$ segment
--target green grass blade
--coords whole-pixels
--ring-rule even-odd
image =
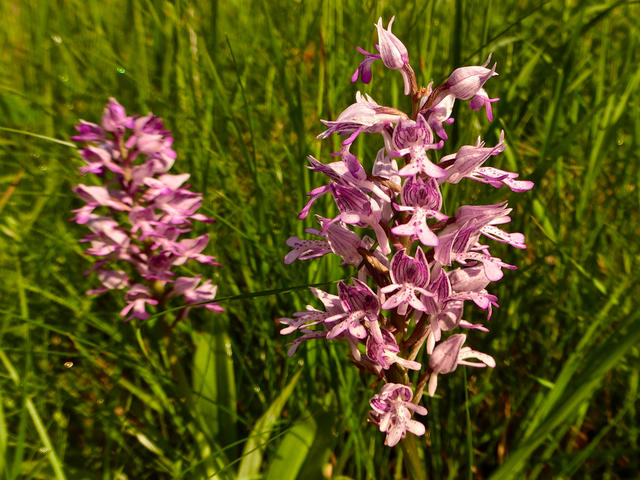
[[[549,413],[531,435],[524,439],[515,451],[511,453],[506,462],[491,476],[491,480],[507,480],[516,477],[537,447],[545,441],[546,437],[560,425],[564,425],[568,428],[569,421],[583,402],[587,401],[596,389],[600,387],[605,374],[618,364],[631,348],[635,347],[640,340],[640,311],[636,311],[634,315],[630,316],[612,335],[603,342],[597,350],[593,350],[581,363],[585,368],[582,373],[574,377],[566,388],[567,394],[555,402],[553,410]]]
[[[3,473],[6,467],[6,454],[7,446],[8,434],[5,421],[5,417],[3,404],[4,400],[2,393],[2,390],[0,390],[0,474],[4,479]]]
[[[474,460],[473,445],[473,438],[472,425],[469,406],[469,396],[467,384],[467,370],[466,366],[463,370],[465,405],[466,434],[466,442],[468,454],[467,479],[472,480],[473,478],[473,464]]]
[[[597,339],[597,333],[601,330],[611,311],[621,300],[621,298],[631,285],[627,282],[622,282],[610,296],[607,302],[594,318],[589,329],[584,334],[571,356],[566,360],[562,369],[556,380],[553,383],[553,387],[545,399],[544,403],[535,410],[535,415],[529,425],[525,433],[525,438],[530,437],[541,421],[549,415],[559,402],[561,398],[569,388],[569,386],[574,379],[576,372],[581,366],[585,364],[585,356],[588,349],[592,348],[594,343]]]
[[[625,407],[620,409],[616,416],[594,437],[584,449],[578,452],[573,461],[565,468],[563,473],[566,478],[576,478],[575,476],[581,465],[585,463],[594,452],[595,452],[603,438],[622,421],[625,415],[633,404],[630,402]]]
[[[242,461],[239,467],[238,476],[238,480],[247,480],[258,477],[262,464],[263,455],[272,430],[278,421],[279,417],[303,370],[299,370],[291,380],[256,423],[252,431],[244,448]]]
[[[65,141],[45,135],[43,135],[23,130],[5,127],[0,127],[0,131],[6,131],[4,132],[14,133],[27,136],[66,146],[72,148],[77,148],[77,145],[71,142]]]
[[[26,408],[37,432],[54,474],[54,478],[58,480],[65,480],[66,478],[61,464],[58,458],[45,426],[33,402],[30,398],[26,398],[25,401]],[[0,348],[0,359],[14,384],[19,386],[20,382],[20,377],[6,354]]]
[[[227,329],[217,318],[214,334],[203,332],[195,335],[195,352],[193,362],[193,378],[194,402],[199,423],[205,428],[210,437],[216,440],[223,447],[236,441],[236,391],[233,361],[231,353],[231,344]]]
[[[300,470],[306,459],[316,437],[318,426],[315,419],[307,413],[306,418],[299,419],[285,435],[278,448],[275,455],[271,461],[267,472],[265,476],[265,480],[295,480],[298,476]]]

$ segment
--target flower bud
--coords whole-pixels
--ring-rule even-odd
[[[469,100],[477,94],[488,79],[494,76],[498,75],[495,71],[497,64],[495,64],[490,70],[485,67],[489,63],[491,55],[483,66],[469,66],[456,69],[448,78],[444,85],[446,92],[453,95],[457,98],[463,100]]]
[[[379,18],[378,22],[376,25],[378,32],[380,56],[385,66],[390,69],[401,70],[404,65],[408,63],[408,51],[404,45],[391,31],[391,27],[395,17],[392,17],[386,30],[382,27],[382,18]]]

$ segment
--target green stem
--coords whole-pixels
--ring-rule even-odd
[[[195,407],[193,401],[190,383],[180,361],[180,359],[175,349],[174,334],[171,330],[171,326],[165,315],[157,322],[161,332],[161,341],[163,349],[163,355],[166,359],[172,378],[176,383],[178,398],[181,402],[185,402],[190,411],[195,412]]]
[[[406,468],[410,479],[413,480],[426,480],[427,478],[423,462],[419,455],[419,453],[416,438],[413,434],[408,434],[400,443]]]
[[[212,445],[211,438],[203,439],[204,430],[199,421],[191,383],[184,369],[180,358],[176,350],[174,341],[176,333],[172,330],[176,322],[170,322],[165,314],[159,320],[157,326],[161,334],[160,343],[162,351],[161,354],[166,363],[176,387],[176,396],[179,403],[183,403],[192,418],[187,422],[186,427],[193,436],[196,441],[201,442],[203,441]],[[209,470],[218,468],[215,462],[215,458],[204,458],[202,455],[202,449],[197,449],[200,457],[197,468],[201,477],[205,476],[209,478]]]

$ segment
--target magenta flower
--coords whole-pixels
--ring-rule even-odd
[[[408,116],[401,111],[388,107],[384,107],[379,105],[368,95],[363,96],[359,91],[356,95],[356,102],[343,111],[335,121],[328,121],[322,120],[322,123],[329,128],[318,136],[318,138],[324,139],[335,133],[343,136],[348,135],[349,137],[343,141],[343,145],[351,144],[360,133],[364,132],[368,133],[381,132],[385,127],[398,122],[401,118],[405,118]]]
[[[442,185],[449,182],[448,189],[468,178],[499,188],[504,185],[518,193],[534,187],[532,182],[517,179],[519,174],[487,166],[489,159],[505,151],[504,131],[495,146],[485,146],[482,139],[440,159],[435,155],[448,139],[445,126],[455,122],[451,116],[456,100],[468,101],[473,112],[484,107],[489,122],[493,120],[492,105],[499,99],[490,97],[483,85],[496,74],[496,65],[467,66],[455,69],[442,85],[419,88],[406,47],[391,31],[393,17],[385,30],[381,18],[376,25],[378,36],[375,54],[357,47],[364,58],[350,79],[354,82],[360,77],[367,84],[371,79],[371,65],[377,60],[403,75],[405,91],[412,103],[410,113],[376,103],[371,97],[357,93],[355,103],[347,108],[333,121],[323,121],[327,129],[317,137],[324,139],[335,133],[344,137],[340,150],[332,155],[342,159],[325,163],[310,157],[310,170],[325,176],[325,183],[310,190],[309,199],[297,217],[305,219],[319,198],[329,193],[335,204],[330,218],[315,215],[321,227],[305,229],[312,239],[290,237],[284,263],[317,258],[333,252],[344,265],[358,270],[352,286],[340,281],[337,295],[313,291],[324,305],[325,311],[308,306],[306,311],[280,320],[284,327],[281,334],[300,332],[288,351],[291,355],[301,343],[311,339],[344,340],[349,344],[351,362],[363,372],[367,371],[386,384],[371,400],[371,420],[386,436],[385,445],[394,446],[409,433],[424,435],[425,425],[412,419],[412,413],[427,414],[426,409],[419,405],[425,386],[432,396],[436,391],[438,375],[454,371],[458,365],[495,366],[495,361],[488,355],[463,347],[466,336],[457,332],[471,329],[486,333],[493,308],[498,306],[498,298],[488,290],[491,283],[503,278],[503,269],[516,269],[491,254],[490,247],[480,242],[484,237],[521,249],[526,248],[524,235],[505,231],[502,226],[510,221],[511,210],[505,202],[492,205],[451,205],[451,199],[443,202]],[[362,134],[379,135],[380,148],[373,159],[350,153],[353,142]],[[485,322],[473,323],[462,318],[466,307],[472,304],[487,313]],[[95,192],[96,202],[122,201],[110,193]],[[104,239],[101,248],[120,248],[117,240]],[[417,379],[415,396],[408,378]],[[86,217],[92,213],[87,210],[77,214]],[[87,136],[97,133],[84,127]],[[110,281],[118,283],[116,275]]]
[[[418,115],[417,121],[407,120],[399,120],[393,135],[393,141],[398,149],[391,153],[397,156],[409,155],[411,161],[398,172],[401,177],[408,177],[423,174],[436,178],[445,176],[445,171],[440,167],[431,162],[426,154],[426,150],[442,148],[444,141],[432,143],[432,135],[431,130],[425,119],[422,115]]]
[[[505,263],[500,259],[490,254],[487,246],[479,243],[479,238],[483,234],[491,238],[511,245],[517,248],[526,248],[523,235],[519,233],[508,234],[494,226],[511,221],[508,215],[510,211],[504,204],[481,206],[464,206],[459,208],[454,217],[455,221],[446,227],[439,235],[439,242],[434,251],[434,258],[443,265],[451,266],[453,260],[467,266],[467,261],[482,262],[487,278],[492,281],[496,281],[503,277],[501,268],[516,269],[516,267]]]
[[[426,310],[424,302],[419,299],[418,294],[429,296],[433,295],[425,288],[429,283],[429,267],[422,249],[418,247],[414,258],[407,255],[404,249],[399,250],[394,256],[391,262],[391,284],[382,288],[381,292],[387,294],[387,293],[396,292],[383,303],[382,308],[387,310],[397,308],[398,315],[405,315],[409,307],[422,311]]]
[[[485,163],[490,156],[494,156],[503,152],[505,148],[504,141],[504,132],[501,132],[500,138],[498,144],[493,147],[484,147],[484,143],[479,139],[475,146],[465,145],[460,148],[457,153],[443,157],[441,161],[444,164],[452,162],[450,166],[446,167],[444,177],[437,179],[441,183],[446,182],[456,184],[466,177],[473,178],[474,173]]]
[[[470,100],[470,108],[475,111],[485,107],[486,115],[489,121],[491,122],[493,121],[493,117],[491,104],[499,101],[499,98],[490,98],[484,88],[480,88],[474,97]]]
[[[343,306],[344,312],[333,316],[329,319],[335,323],[327,335],[327,339],[331,339],[343,334],[347,329],[350,335],[360,340],[367,338],[367,327],[372,333],[372,335],[382,341],[382,335],[378,323],[378,314],[380,310],[380,304],[376,295],[366,284],[354,278],[354,286],[349,286],[340,281],[338,285],[339,297]]]
[[[472,350],[470,347],[462,347],[466,339],[466,335],[462,334],[456,334],[450,336],[447,340],[438,345],[434,350],[429,359],[429,367],[432,373],[429,379],[428,391],[430,396],[434,396],[437,386],[437,380],[438,374],[445,374],[455,371],[458,365],[464,365],[476,367],[495,367],[495,360],[490,356],[486,354]],[[466,360],[472,358],[480,361],[478,362],[471,362]]]
[[[320,257],[332,252],[331,248],[326,240],[303,240],[296,236],[288,238],[286,244],[294,249],[285,256],[285,264],[289,264],[296,260],[307,260]],[[311,229],[306,229],[308,233],[320,234],[320,232],[314,231],[310,232]],[[358,236],[358,241],[360,240]]]
[[[373,423],[379,426],[381,431],[387,433],[385,441],[385,445],[392,447],[396,445],[400,440],[406,436],[406,432],[408,431],[416,435],[424,435],[425,429],[423,424],[411,418],[414,412],[420,415],[427,415],[427,410],[423,407],[415,404],[411,402],[412,392],[408,386],[394,383],[387,383],[383,387],[380,393],[376,395],[369,401],[372,409],[370,413]]]
[[[303,332],[303,336],[296,339],[290,346],[287,354],[291,357],[302,342],[312,339],[321,338],[346,340],[350,346],[352,357],[355,361],[360,361],[361,355],[358,346],[361,340],[362,325],[359,325],[359,318],[349,315],[350,312],[345,311],[345,304],[339,297],[311,287],[312,292],[323,304],[326,311],[318,310],[308,304],[306,312],[295,312],[293,318],[281,318],[280,323],[287,326],[279,332],[284,335],[299,330]],[[340,327],[340,331],[329,337],[327,333],[342,322],[344,328]],[[323,330],[311,330],[316,326],[323,326]]]
[[[449,218],[440,212],[440,208],[442,204],[442,198],[437,184],[434,179],[423,180],[419,175],[414,177],[410,177],[406,180],[402,190],[402,195],[403,205],[394,204],[395,209],[399,211],[412,212],[412,217],[408,222],[394,227],[391,230],[395,235],[417,237],[424,246],[434,246],[438,245],[438,237],[429,227],[427,223],[427,219],[432,218],[442,221]]]
[[[374,54],[367,51],[357,46],[358,51],[366,57],[360,64],[356,70],[351,77],[351,82],[353,83],[357,81],[360,76],[362,82],[366,84],[370,83],[372,77],[371,68],[371,64],[375,61],[382,58],[379,54]]]
[[[395,339],[388,330],[381,330],[381,336],[378,340],[374,335],[370,335],[367,339],[366,348],[367,357],[375,364],[380,366],[383,370],[388,370],[391,365],[395,363],[407,369],[416,370],[420,370],[421,364],[418,362],[408,360],[398,355],[400,353],[400,349]]]
[[[332,194],[340,212],[340,214],[323,226],[323,232],[327,230],[331,224],[338,222],[342,222],[349,225],[366,226],[370,227],[374,232],[378,241],[383,254],[389,254],[389,244],[387,234],[380,224],[382,217],[382,211],[378,202],[361,190],[352,186],[330,182],[330,184],[313,190],[308,195],[312,197],[307,204],[299,214],[298,218],[306,218],[313,203],[324,194],[328,193]]]
[[[103,185],[77,185],[73,190],[86,204],[73,212],[77,213],[72,220],[79,224],[85,224],[93,231],[82,240],[92,244],[84,253],[97,257],[94,268],[103,286],[86,292],[93,294],[115,289],[127,289],[125,296],[128,303],[120,315],[143,320],[149,317],[147,306],[160,304],[171,298],[181,296],[185,304],[200,303],[210,310],[221,311],[220,307],[212,302],[217,288],[208,280],[201,283],[201,276],[176,278],[174,269],[192,260],[203,264],[216,265],[215,257],[202,253],[210,240],[207,234],[194,238],[179,238],[192,230],[193,221],[209,222],[213,220],[197,212],[203,203],[202,195],[190,191],[185,183],[189,174],[173,175],[166,173],[174,163],[176,154],[172,147],[173,140],[169,131],[164,129],[162,120],[152,115],[141,117],[127,116],[124,108],[111,98],[103,113],[101,126],[82,121],[76,128],[79,134],[71,138],[77,142],[90,143],[79,151],[87,165],[79,169],[83,174],[93,173],[102,179]],[[110,263],[121,266],[128,263],[128,270],[110,268]]]
[[[132,318],[137,318],[145,321],[149,316],[145,309],[145,304],[158,305],[158,300],[154,299],[148,287],[140,284],[136,284],[131,286],[125,296],[128,305],[121,311],[121,315],[124,316],[132,312],[127,318],[128,321]]]
[[[485,68],[490,63],[491,56],[490,54],[485,63],[481,66],[474,66],[458,68],[448,78],[444,85],[444,91],[448,94],[455,96],[457,99],[466,100],[470,99],[478,94],[487,80],[492,77],[498,75],[496,72],[496,64],[490,69]],[[483,96],[487,96],[485,91]]]
[[[408,51],[404,45],[390,30],[394,20],[393,16],[389,22],[386,31],[383,27],[381,17],[376,25],[378,33],[380,57],[387,68],[398,70],[402,73],[404,84],[404,95],[411,93],[413,71],[409,65]]]
[[[391,69],[400,70],[409,63],[408,52],[404,45],[391,31],[391,27],[395,18],[393,16],[389,22],[386,31],[383,27],[382,22],[382,18],[380,17],[376,26],[378,33],[380,55],[383,62],[386,67]],[[405,95],[409,93],[406,91]]]
[[[310,290],[324,305],[326,311],[318,310],[308,304],[306,311],[294,313],[293,318],[281,318],[280,323],[287,326],[279,332],[284,335],[302,328],[308,328],[312,326],[320,324],[333,323],[328,320],[337,315],[345,313],[343,305],[339,297],[315,288],[311,287]]]

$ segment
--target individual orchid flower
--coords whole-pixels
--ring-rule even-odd
[[[349,229],[341,222],[335,222],[317,215],[316,217],[323,230],[309,228],[304,231],[321,238],[317,240],[303,240],[296,236],[290,237],[287,241],[287,245],[293,248],[285,257],[285,265],[297,260],[308,260],[332,253],[337,255],[343,260],[343,265],[360,266],[363,260],[361,251],[368,251],[375,244],[374,240],[367,236],[361,237]],[[389,262],[378,246],[371,254],[380,264],[388,268]],[[366,268],[362,267],[361,272]]]
[[[404,95],[411,93],[413,72],[409,64],[408,52],[404,44],[390,31],[395,17],[391,17],[386,30],[383,28],[382,19],[380,17],[376,26],[378,33],[378,47],[381,59],[386,67],[391,69],[398,70],[402,73],[404,84]]]
[[[311,199],[299,214],[299,218],[305,218],[308,214],[313,203],[321,196],[327,193],[331,193],[341,213],[322,228],[324,232],[331,224],[339,221],[347,224],[360,226],[367,225],[373,230],[379,243],[382,253],[386,255],[390,252],[387,234],[380,224],[382,212],[379,203],[374,199],[356,187],[330,182],[328,186],[318,187],[310,192]]]
[[[121,312],[122,317],[131,313],[127,318],[127,320],[137,318],[141,320],[146,320],[149,316],[145,308],[145,304],[158,305],[158,300],[154,299],[148,287],[140,284],[136,284],[131,286],[125,296],[125,298],[128,304]]]
[[[464,178],[471,178],[478,168],[482,166],[490,156],[494,156],[503,152],[505,148],[504,139],[504,131],[502,131],[498,143],[493,147],[484,147],[484,143],[479,137],[475,146],[465,145],[460,148],[457,153],[445,156],[441,160],[442,164],[452,163],[445,168],[445,175],[438,179],[439,183],[445,182],[455,184],[459,183]]]
[[[386,294],[396,292],[383,303],[382,308],[387,310],[396,308],[399,315],[405,315],[409,307],[422,311],[426,309],[424,303],[419,299],[418,294],[429,296],[433,295],[425,289],[429,283],[429,267],[424,253],[419,246],[413,258],[406,254],[405,249],[399,250],[394,256],[391,262],[391,284],[382,288],[381,292]]]
[[[355,156],[349,154],[350,161],[337,162],[333,162],[326,164],[321,163],[311,156],[308,157],[310,164],[308,168],[311,170],[323,173],[335,183],[352,186],[372,194],[386,202],[390,202],[390,197],[381,186],[367,178],[366,173]]]
[[[402,190],[403,205],[394,204],[394,208],[399,211],[412,212],[412,217],[405,223],[392,228],[391,232],[399,236],[408,236],[417,237],[424,246],[436,246],[438,243],[438,238],[436,234],[432,232],[427,223],[427,219],[432,218],[441,221],[450,218],[439,211],[442,204],[442,199],[437,182],[431,178],[424,180],[418,176],[410,177],[406,180]]]
[[[485,63],[481,66],[474,66],[458,68],[451,74],[445,83],[443,90],[446,94],[455,96],[457,99],[466,100],[470,99],[478,94],[487,80],[494,76],[497,76],[496,69],[497,63],[490,69],[486,68],[490,61],[491,57],[490,54]]]
[[[397,148],[397,150],[393,152],[395,156],[409,155],[410,161],[407,165],[399,170],[398,174],[403,177],[408,177],[423,173],[431,177],[437,178],[445,176],[445,171],[440,167],[431,162],[426,155],[426,150],[443,148],[443,141],[432,143],[433,138],[432,133],[425,119],[422,115],[418,115],[417,121],[409,120],[404,121],[400,119],[394,131],[393,141]]]
[[[348,286],[343,282],[339,282],[338,286],[339,296],[345,313],[340,313],[329,318],[328,321],[336,322],[327,335],[328,340],[334,338],[348,330],[350,335],[359,339],[365,339],[368,333],[380,342],[382,342],[382,334],[378,322],[378,315],[380,311],[380,304],[377,296],[365,283],[353,278],[354,286]]]
[[[489,121],[493,123],[493,118],[492,109],[491,105],[496,102],[500,100],[499,98],[490,98],[484,88],[480,88],[477,92],[475,96],[471,99],[469,105],[471,109],[475,111],[485,107],[486,115]]]
[[[525,180],[515,180],[520,175],[513,172],[509,172],[491,167],[480,167],[475,170],[470,177],[482,183],[488,184],[496,188],[501,188],[504,184],[514,192],[524,192],[532,189],[534,185],[533,182]]]
[[[504,132],[501,132],[498,144],[493,147],[484,147],[484,143],[479,138],[475,146],[463,146],[457,153],[442,157],[441,164],[450,164],[445,167],[445,175],[437,180],[441,183],[457,183],[464,178],[469,178],[499,188],[505,185],[515,192],[527,191],[534,187],[532,181],[514,180],[519,176],[517,173],[509,172],[495,168],[482,166],[490,156],[494,156],[504,151]]]
[[[507,264],[500,259],[489,254],[487,246],[478,243],[479,237],[483,234],[520,248],[525,248],[523,235],[518,233],[508,234],[493,226],[510,221],[507,214],[511,210],[505,208],[505,204],[485,206],[470,206],[460,207],[456,213],[455,221],[446,227],[439,235],[439,242],[434,251],[434,258],[443,265],[451,265],[453,261],[466,265],[468,260],[482,263],[487,277],[492,281],[496,281],[503,277],[501,268],[516,269],[513,265]]]
[[[293,318],[281,318],[280,323],[287,326],[279,332],[280,334],[285,335],[302,328],[308,328],[320,324],[324,324],[331,318],[337,315],[345,313],[343,305],[339,297],[310,286],[311,291],[323,304],[326,311],[321,311],[307,304],[306,311],[294,313]]]
[[[369,95],[363,95],[359,92],[356,93],[356,102],[344,110],[335,121],[328,121],[322,120],[322,123],[329,128],[321,133],[318,138],[324,139],[335,133],[349,137],[341,143],[345,145],[351,144],[360,133],[365,132],[369,133],[380,132],[389,125],[396,123],[402,118],[407,118],[406,114],[399,110],[378,105]]]
[[[380,340],[371,335],[367,338],[366,349],[367,356],[374,364],[379,365],[383,370],[388,370],[392,364],[397,364],[407,369],[416,370],[421,370],[421,365],[419,362],[408,360],[399,356],[400,349],[395,339],[388,330],[382,328]]]
[[[303,240],[296,236],[287,238],[286,245],[293,248],[285,257],[284,263],[289,264],[296,260],[308,260],[320,257],[332,252],[331,248],[326,240]],[[320,236],[320,232],[314,229],[305,229],[309,233],[316,233]],[[360,240],[358,236],[358,241]]]
[[[425,426],[421,423],[411,418],[414,412],[420,415],[427,415],[427,409],[411,402],[412,392],[408,386],[395,383],[387,383],[383,387],[380,393],[375,395],[370,401],[372,410],[370,413],[372,420],[379,428],[381,432],[386,433],[385,445],[392,447],[405,437],[407,431],[415,435],[420,436],[425,434]]]
[[[112,133],[117,139],[121,137],[126,128],[132,128],[133,118],[126,115],[125,109],[115,99],[111,98],[105,108],[102,117],[102,128],[106,131]]]
[[[199,275],[195,277],[180,277],[175,280],[171,291],[168,296],[170,297],[183,296],[187,304],[201,304],[193,306],[201,306],[209,310],[219,312],[224,311],[220,306],[212,302],[216,294],[217,286],[213,285],[210,280],[201,281],[202,277]]]
[[[495,226],[501,225],[511,221],[509,214],[512,210],[506,206],[506,202],[493,205],[468,205],[462,206],[457,210],[455,215],[456,221],[462,223],[473,222],[480,227],[477,233],[484,235],[494,240],[511,245],[512,247],[520,249],[526,249],[525,238],[522,233],[506,233]]]
[[[378,35],[380,56],[385,66],[391,69],[400,70],[409,63],[408,52],[403,43],[391,32],[391,28],[394,21],[395,17],[391,18],[385,31],[382,21],[382,17],[380,17],[376,25]]]
[[[487,276],[484,268],[476,266],[467,266],[467,267],[455,269],[448,272],[448,276],[451,286],[452,292],[450,296],[450,300],[460,302],[468,300],[472,301],[480,308],[487,311],[487,320],[491,318],[492,310],[493,307],[498,307],[497,297],[489,293],[485,288],[491,281]],[[462,327],[487,331],[487,329],[481,325],[468,323],[460,318],[459,325]]]
[[[469,347],[462,347],[466,339],[466,334],[454,334],[435,348],[429,359],[429,366],[431,373],[429,378],[428,391],[429,395],[433,396],[437,388],[437,378],[439,374],[445,374],[455,371],[458,365],[463,365],[477,367],[495,367],[495,360],[489,355],[473,350]],[[480,362],[471,362],[466,359],[475,359]]]
[[[360,361],[361,355],[357,347],[360,340],[358,337],[351,334],[351,330],[345,329],[330,338],[328,338],[328,333],[344,318],[343,314],[345,313],[344,304],[338,296],[332,295],[318,289],[311,288],[312,293],[319,298],[325,307],[326,311],[318,310],[308,304],[306,312],[296,312],[293,318],[281,318],[280,323],[287,326],[279,332],[284,335],[297,330],[303,331],[303,335],[295,340],[290,346],[288,353],[289,357],[293,355],[300,344],[305,341],[318,338],[339,339],[346,340],[350,347],[352,357],[356,361]],[[312,330],[311,328],[317,326],[323,326],[324,330]],[[360,335],[361,331],[353,324],[355,333]],[[352,326],[349,322],[353,318],[347,318],[347,326]]]
[[[98,276],[102,284],[101,288],[86,291],[87,295],[93,295],[105,292],[109,290],[124,289],[130,286],[129,276],[122,270],[115,271],[111,270],[102,269],[98,271]]]

